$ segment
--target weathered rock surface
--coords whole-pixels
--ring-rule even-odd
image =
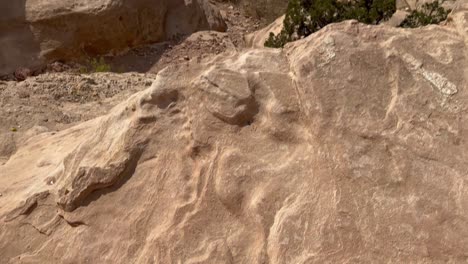
[[[0,75],[11,73],[19,67],[36,67],[48,61],[81,58],[85,56],[93,56],[98,54],[115,53],[137,45],[164,40],[174,35],[191,33],[202,29],[225,30],[226,25],[217,11],[207,0],[186,1],[182,0],[50,0],[18,0],[16,1],[1,1],[0,6],[1,13],[0,22]]]
[[[461,10],[453,14],[449,25],[408,30],[346,22],[329,26],[306,39],[287,45],[284,50],[262,49],[224,54],[206,63],[190,62],[169,68],[159,73],[151,88],[136,94],[104,116],[54,134],[46,132],[30,138],[0,169],[0,260],[5,263],[385,263],[462,263],[468,261],[468,113],[468,57],[468,12]]]

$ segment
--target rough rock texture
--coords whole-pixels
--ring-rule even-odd
[[[97,54],[114,53],[136,45],[164,40],[174,35],[191,33],[197,30],[204,29],[225,30],[226,25],[212,5],[206,0],[185,1],[181,0],[34,0],[16,0],[14,1],[1,1],[0,6],[1,13],[0,22],[0,75],[11,73],[19,67],[35,67],[43,64],[48,61],[81,58],[85,56],[93,56]]]
[[[359,24],[351,21],[329,26],[306,39],[287,45],[284,50],[261,49],[223,54],[209,62],[201,63],[194,61],[168,68],[158,74],[151,88],[134,95],[104,116],[54,134],[46,132],[30,138],[0,169],[0,260],[4,263],[394,263],[462,263],[468,261],[468,141],[468,57],[468,11],[453,12],[449,25],[409,30]]]

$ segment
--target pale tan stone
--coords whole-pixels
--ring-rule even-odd
[[[31,137],[0,169],[0,250],[3,263],[365,263],[466,263],[468,248],[468,162],[467,22],[468,12],[461,7],[445,26],[431,26],[411,30],[380,26],[370,26],[351,21],[331,25],[305,39],[289,44],[283,49],[256,49],[224,53],[207,62],[192,61],[167,68],[158,74],[151,88],[134,95],[104,116],[54,134],[46,132]]]

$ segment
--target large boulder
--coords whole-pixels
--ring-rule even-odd
[[[388,263],[461,263],[466,261],[468,249],[468,92],[467,88],[468,50],[468,11],[454,12],[448,25],[409,30],[380,26],[369,26],[350,21],[329,26],[307,38],[287,45],[284,50],[260,49],[224,54],[205,62],[191,61],[168,68],[158,74],[151,88],[136,94],[104,116],[57,133],[47,132],[30,138],[0,169],[0,252],[4,263]]]
[[[0,6],[2,13],[0,21],[0,75],[12,72],[19,67],[35,67],[49,61],[79,58],[101,54],[118,52],[130,47],[142,44],[160,41],[179,34],[186,34],[203,29],[224,30],[226,26],[217,11],[207,0],[185,1],[181,0],[34,0],[19,0],[15,1],[1,1]]]

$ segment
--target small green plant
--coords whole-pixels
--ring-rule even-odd
[[[98,58],[100,59],[94,58],[90,60],[91,71],[94,72],[110,72],[111,70],[111,66],[108,64],[106,62],[103,57]]]
[[[82,74],[92,73],[101,72],[110,72],[112,69],[110,65],[111,64],[106,63],[105,59],[102,57],[98,58],[92,58],[88,59],[85,63],[86,66],[81,66],[78,71]]]
[[[422,6],[420,10],[416,10],[412,11],[410,15],[403,21],[400,27],[407,28],[415,28],[432,24],[437,24],[441,22],[446,20],[451,10],[446,10],[440,5],[438,1],[430,3],[426,3]]]
[[[287,43],[307,36],[319,30],[329,24],[351,19],[357,20],[363,23],[372,24],[377,24],[390,18],[396,10],[396,5],[395,0],[354,0],[350,1],[334,0],[290,0],[287,9],[282,31],[277,35],[271,33],[265,44],[266,47],[270,47],[277,48],[282,47]]]
[[[80,66],[78,70],[80,74],[86,74],[90,72],[86,66]]]

